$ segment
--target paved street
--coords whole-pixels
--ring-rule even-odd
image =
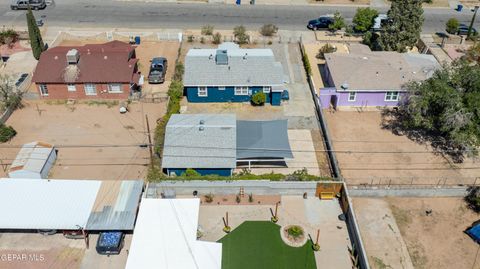
[[[323,14],[332,14],[338,9],[349,22],[355,13],[356,7],[342,6],[336,6],[300,5],[292,6],[280,5],[276,6],[260,5],[253,6],[247,5],[238,6],[219,4],[189,4],[138,2],[125,2],[109,0],[98,1],[87,1],[57,0],[55,6],[49,6],[46,10],[35,12],[37,17],[43,16],[47,26],[86,27],[140,28],[197,28],[205,24],[212,24],[218,29],[230,29],[236,25],[243,24],[253,30],[265,23],[273,23],[285,30],[305,30],[305,25],[308,20]],[[424,32],[444,31],[445,22],[451,17],[455,17],[464,23],[469,23],[473,12],[466,10],[459,12],[443,8],[433,8],[425,10]],[[24,11],[11,11],[9,7],[9,1],[3,1],[0,5],[0,24],[7,26],[26,26]],[[379,10],[383,13],[387,10]]]

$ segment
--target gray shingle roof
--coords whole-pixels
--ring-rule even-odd
[[[166,128],[162,165],[163,168],[236,168],[236,118],[235,114],[175,114],[171,116]],[[203,120],[203,124],[199,123]]]
[[[216,64],[215,57],[218,49],[190,49],[186,56],[185,63],[184,86],[266,86],[283,85],[285,78],[281,64],[277,62],[271,49],[240,49],[235,44],[229,43],[225,43],[220,45],[218,50],[227,50],[228,60],[228,65]]]
[[[434,70],[441,67],[432,55],[408,53],[386,52],[371,52],[365,45],[353,45],[349,53],[330,53],[325,55],[327,65],[336,88],[340,90],[343,85],[348,85],[347,91],[371,91],[402,90],[402,85],[410,81],[418,81],[427,79],[432,75]]]

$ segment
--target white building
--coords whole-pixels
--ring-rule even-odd
[[[46,143],[40,142],[33,142],[24,144],[10,167],[8,175],[11,178],[21,178],[44,179],[48,178],[48,174],[54,163],[57,155],[54,146]]]

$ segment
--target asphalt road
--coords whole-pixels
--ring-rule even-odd
[[[182,4],[170,3],[126,2],[110,0],[83,1],[65,0],[57,0],[54,6],[49,6],[44,10],[35,12],[37,19],[43,16],[44,21],[50,26],[81,27],[143,28],[174,28],[178,29],[193,28],[200,28],[201,25],[208,24],[214,25],[218,29],[230,29],[237,25],[242,24],[251,29],[255,29],[266,23],[273,23],[285,30],[306,30],[305,25],[308,20],[324,14],[333,14],[336,10],[340,11],[349,22],[353,16],[357,7],[334,6],[289,6],[245,5],[239,6],[219,4]],[[473,13],[467,9],[460,13],[450,9],[426,9],[424,14],[425,18],[423,32],[430,32],[443,31],[445,23],[450,17],[456,17],[462,22],[468,24]],[[3,0],[0,4],[0,25],[11,26],[26,26],[24,11],[11,11],[7,0]],[[387,10],[379,10],[383,13]]]

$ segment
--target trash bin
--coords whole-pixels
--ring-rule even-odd
[[[140,36],[135,36],[135,43],[136,45],[140,45],[141,40],[140,42]]]
[[[462,11],[463,7],[463,5],[459,4],[457,6],[457,10],[458,12]]]
[[[236,5],[241,5],[241,0],[236,0]]]

